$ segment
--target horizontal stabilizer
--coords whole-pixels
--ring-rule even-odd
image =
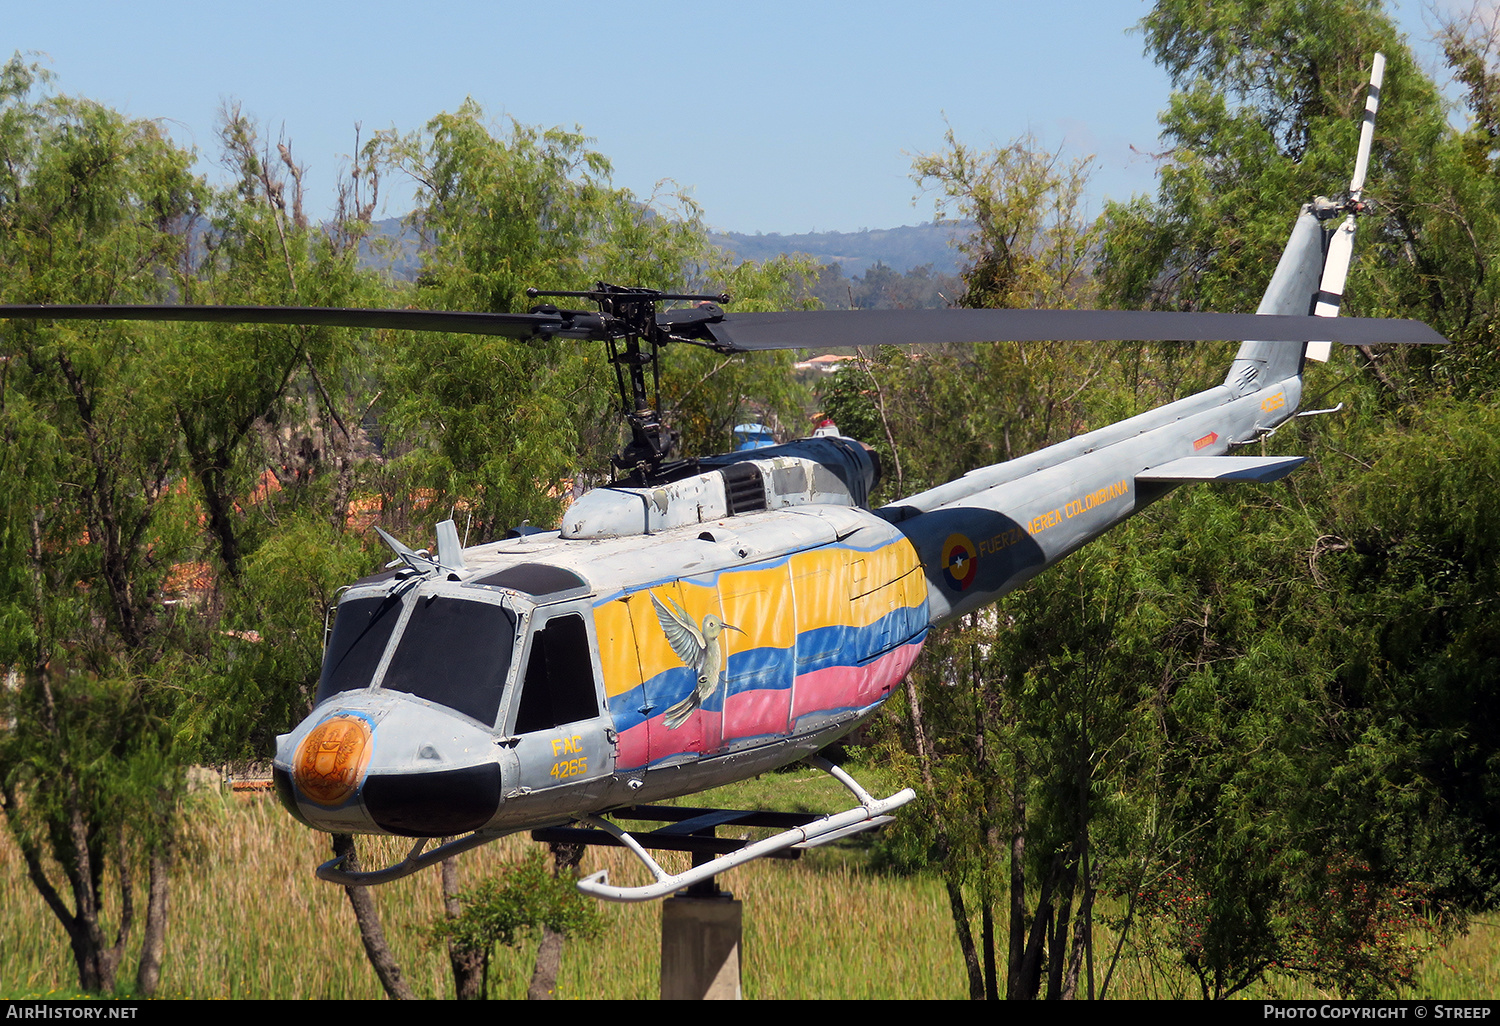
[[[1235,481],[1270,482],[1280,479],[1305,462],[1307,457],[1200,456],[1183,458],[1137,473],[1136,481],[1157,481],[1179,483],[1217,481]]]

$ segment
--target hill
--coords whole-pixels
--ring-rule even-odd
[[[712,232],[710,238],[715,245],[734,254],[741,260],[762,261],[784,253],[806,253],[822,264],[839,264],[844,274],[852,277],[862,275],[878,262],[901,273],[929,264],[935,274],[956,274],[959,269],[959,255],[952,241],[969,230],[969,225],[958,222],[942,222],[856,232],[825,232],[784,235],[779,234]]]
[[[797,234],[710,232],[710,242],[741,260],[761,262],[785,253],[806,253],[824,265],[837,264],[845,277],[857,278],[879,263],[899,274],[929,265],[932,275],[953,275],[959,272],[959,254],[952,241],[970,228],[961,221],[849,232],[825,232]],[[386,269],[398,280],[413,280],[419,267],[416,234],[405,226],[403,216],[374,221],[372,238],[360,247],[364,265]]]

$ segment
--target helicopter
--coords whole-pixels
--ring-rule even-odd
[[[565,511],[560,527],[464,546],[452,519],[437,525],[435,551],[412,548],[376,527],[396,558],[382,571],[343,588],[327,628],[322,671],[311,714],[278,740],[272,773],[282,804],[309,828],[414,837],[410,854],[387,868],[353,872],[336,859],[318,867],[319,878],[344,885],[385,883],[511,833],[577,824],[607,833],[644,861],[653,882],[621,888],[601,872],[578,882],[584,893],[619,902],[659,899],[752,859],[860,830],[915,798],[911,788],[878,799],[817,753],[873,716],[911,669],[930,631],[1001,597],[1184,483],[1277,481],[1306,459],[1229,454],[1298,415],[1305,362],[1327,360],[1331,343],[1443,343],[1421,322],[1337,317],[1362,200],[1384,60],[1377,54],[1353,178],[1343,196],[1304,204],[1256,314],[1006,310],[726,312],[727,295],[674,294],[600,283],[590,291],[529,293],[541,302],[526,314],[282,307],[4,305],[0,317],[248,322],[429,330],[604,343],[614,370],[630,437],[609,484],[585,493]],[[871,510],[881,466],[874,451],[853,439],[831,435],[696,459],[674,459],[655,390],[663,351],[683,343],[729,353],[819,347],[1010,340],[1211,340],[1245,338],[1221,384],[1159,408]],[[703,791],[803,760],[830,773],[855,795],[851,807],[671,874],[605,813]],[[589,310],[556,305],[585,299]]]

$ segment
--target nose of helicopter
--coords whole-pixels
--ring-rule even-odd
[[[341,694],[318,709],[292,732],[280,736],[273,772],[279,797],[291,814],[309,826],[331,832],[376,832],[412,836],[450,836],[478,828],[495,816],[501,803],[501,773],[491,733],[446,710],[399,695],[376,693]]]

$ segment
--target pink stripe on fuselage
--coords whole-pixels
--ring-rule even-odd
[[[829,667],[796,677],[792,695],[790,723],[807,714],[845,709],[864,709],[885,699],[892,688],[905,677],[920,652],[923,642],[917,641],[899,647],[862,666]],[[656,751],[648,751],[648,723],[641,723],[619,734],[617,771],[626,771],[691,751],[705,754],[705,735],[703,719],[718,715],[698,710],[676,731],[667,731],[658,715],[649,724],[656,735]],[[729,696],[726,720],[734,732],[723,741],[786,735],[789,729],[785,690],[762,689]]]
[[[788,730],[790,694],[785,688],[752,690],[731,695],[726,699],[725,720],[726,730],[732,737],[739,738],[776,734],[783,734]]]
[[[793,691],[792,721],[810,713],[842,708],[864,708],[883,700],[892,688],[906,676],[921,650],[923,641],[919,640],[896,648],[861,666],[833,666],[797,676]]]
[[[722,746],[715,741],[709,744],[709,735],[717,739],[721,724],[721,714],[698,709],[676,730],[667,730],[662,716],[653,717],[650,721],[641,723],[619,734],[616,770],[624,770],[639,767],[684,753],[710,753]],[[648,726],[656,736],[655,752],[648,749]]]

